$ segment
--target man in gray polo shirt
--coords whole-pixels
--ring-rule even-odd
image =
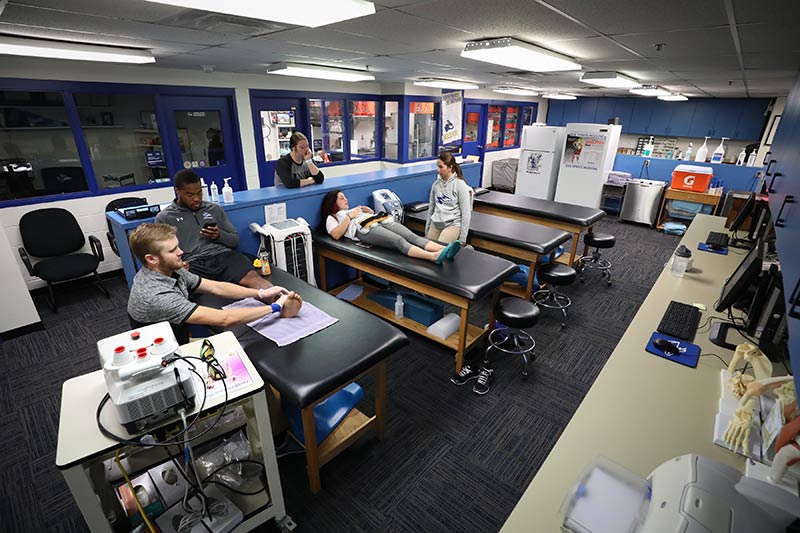
[[[297,315],[303,303],[300,296],[279,286],[255,289],[229,283],[204,279],[184,268],[183,252],[179,246],[175,228],[169,224],[141,224],[130,236],[130,248],[144,267],[135,275],[128,304],[128,312],[134,320],[146,324],[167,321],[175,325],[196,324],[224,327],[247,323],[273,313],[280,313],[281,317],[288,318]],[[208,293],[222,297],[239,299],[251,297],[258,298],[270,305],[251,308],[243,308],[224,310],[201,306],[188,300],[191,293]]]
[[[176,199],[156,216],[156,222],[168,224],[176,228],[180,246],[184,251],[183,260],[188,263],[190,271],[206,279],[229,282],[256,289],[260,288],[267,289],[272,285],[253,269],[250,259],[234,249],[239,245],[239,234],[220,205],[202,200],[202,188],[199,174],[189,169],[182,169],[175,174],[174,181]]]

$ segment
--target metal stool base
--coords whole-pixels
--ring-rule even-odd
[[[529,361],[535,359],[535,355],[534,351],[536,343],[532,336],[523,330],[512,328],[499,328],[493,330],[488,337],[489,345],[486,350],[484,360],[484,364],[489,365],[489,351],[493,348],[510,355],[521,355],[524,363],[522,373],[527,378]]]
[[[532,296],[533,301],[538,305],[551,309],[556,309],[560,310],[563,316],[563,320],[561,324],[562,328],[566,326],[567,313],[566,309],[572,305],[572,301],[568,296],[556,291],[552,285],[549,289],[545,289],[534,292]]]
[[[577,271],[581,282],[585,282],[583,274],[586,268],[600,271],[601,275],[607,277],[607,285],[611,285],[612,279],[610,269],[612,265],[610,261],[602,258],[598,248],[591,256],[581,256],[576,262]]]

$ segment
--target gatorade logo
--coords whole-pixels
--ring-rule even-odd
[[[683,182],[685,185],[689,186],[693,186],[695,182],[695,176],[693,175],[688,175],[684,177]]]

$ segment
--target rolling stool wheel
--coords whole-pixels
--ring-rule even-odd
[[[577,271],[573,268],[567,265],[560,263],[548,263],[537,268],[538,279],[547,285],[547,288],[535,292],[532,296],[533,300],[537,305],[548,308],[560,310],[563,316],[563,320],[561,324],[562,328],[566,326],[567,312],[566,310],[571,306],[572,302],[570,298],[558,290],[558,286],[568,285],[574,282],[577,276]]]
[[[615,247],[615,236],[604,233],[588,233],[584,235],[584,242],[587,246],[596,248],[591,255],[581,256],[576,262],[576,267],[581,282],[584,282],[584,274],[585,268],[599,270],[602,276],[606,277],[607,285],[611,285],[612,279],[610,269],[612,265],[610,261],[602,258],[600,251],[601,248],[606,249]]]
[[[494,309],[496,320],[508,327],[500,328],[495,328],[488,336],[489,345],[485,355],[484,364],[488,366],[489,352],[493,348],[510,355],[520,355],[523,359],[523,366],[522,375],[528,377],[528,363],[536,358],[534,351],[536,343],[532,336],[523,330],[534,326],[538,320],[540,311],[536,304],[529,301],[514,297],[505,297],[498,301]]]

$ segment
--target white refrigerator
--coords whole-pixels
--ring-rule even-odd
[[[523,127],[520,148],[520,156],[514,194],[549,200],[553,200],[556,190],[556,184],[563,147],[565,128],[541,125],[532,125]]]
[[[565,138],[562,144],[562,155],[554,201],[596,208],[600,207],[603,186],[613,166],[619,142],[621,131],[621,125],[568,123],[566,127]]]

